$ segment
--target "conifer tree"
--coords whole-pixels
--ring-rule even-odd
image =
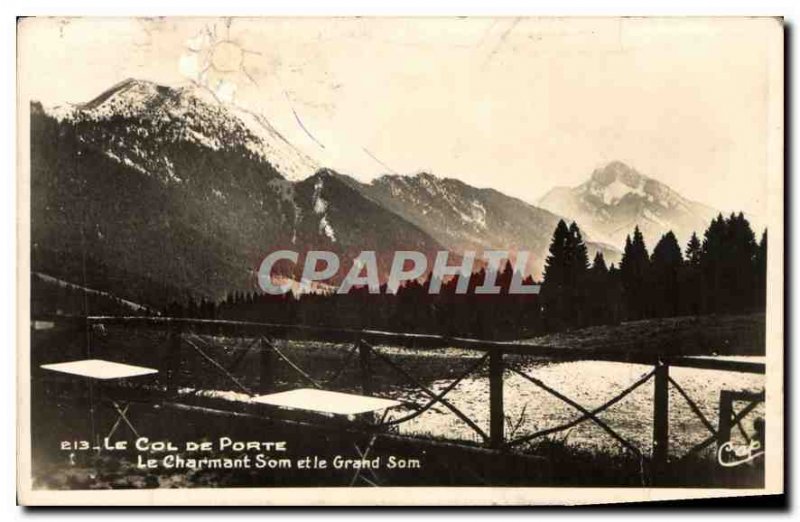
[[[700,314],[703,301],[704,284],[701,271],[702,255],[702,245],[696,233],[693,232],[685,251],[685,262],[681,273],[679,286],[680,294],[680,311],[683,314],[694,315]]]
[[[577,223],[573,223],[568,227],[562,219],[557,225],[550,247],[550,253],[546,262],[544,284],[542,290],[542,297],[545,310],[545,317],[550,329],[560,329],[573,326],[580,326],[588,322],[587,312],[589,296],[586,278],[589,264],[587,248]]]
[[[569,228],[568,251],[570,263],[570,286],[569,290],[570,312],[573,318],[570,322],[572,326],[583,327],[591,323],[589,316],[589,309],[591,301],[591,290],[587,278],[589,266],[588,250],[577,223],[573,222]]]
[[[569,231],[565,222],[561,219],[557,225],[553,235],[549,249],[549,254],[546,260],[544,271],[544,279],[546,283],[552,286],[564,285],[565,279],[566,265],[568,265],[567,254]]]
[[[686,263],[690,266],[699,267],[702,253],[702,247],[696,233],[693,232],[691,237],[689,241],[685,252],[686,258]]]
[[[574,221],[570,226],[568,232],[569,232],[566,245],[568,263],[569,277],[573,285],[579,285],[589,267],[588,251],[579,228]]]
[[[756,263],[758,248],[754,233],[743,213],[739,212],[738,214],[732,214],[728,222],[728,236],[726,240],[726,255],[730,261],[729,270],[726,280],[726,285],[729,292],[729,310],[737,312],[748,311],[753,308],[757,300],[757,276]]]
[[[570,232],[564,220],[559,220],[552,238],[544,270],[544,281],[541,292],[544,318],[546,327],[551,330],[559,330],[567,326],[568,302],[567,294],[569,286],[568,281],[568,274],[570,261],[568,252]]]
[[[588,297],[586,305],[587,307],[588,323],[594,325],[612,322],[613,312],[614,308],[611,277],[602,252],[598,251],[595,255],[591,268],[589,270],[587,279]]]
[[[598,251],[595,255],[595,257],[592,264],[591,271],[594,274],[607,274],[609,270],[607,266],[602,252]]]
[[[620,265],[620,275],[623,288],[626,307],[626,316],[630,319],[640,319],[649,315],[647,293],[647,285],[650,267],[650,262],[643,236],[637,225],[634,230],[633,239],[627,238],[624,252]]]
[[[651,262],[651,273],[650,282],[652,291],[648,293],[651,301],[650,308],[656,316],[673,316],[679,314],[680,295],[679,282],[683,260],[680,247],[673,232],[669,231],[661,237],[653,251]]]
[[[757,296],[754,270],[757,248],[755,237],[743,213],[729,215],[727,219],[720,215],[712,221],[704,236],[701,269],[704,286],[704,313],[726,313],[741,312],[753,306]]]

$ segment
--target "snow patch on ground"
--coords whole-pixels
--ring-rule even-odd
[[[211,138],[188,127],[187,132],[190,138],[194,140],[195,142],[208,148],[217,151],[221,148],[219,141],[213,138]]]
[[[668,228],[669,224],[665,222],[655,214],[648,208],[643,208],[643,217],[659,225],[660,226]]]
[[[652,370],[650,366],[601,361],[560,362],[523,364],[521,369],[589,409],[596,408]],[[579,416],[575,409],[517,375],[508,375],[504,382],[506,398],[506,417],[519,426],[515,431],[514,438],[567,423]],[[670,370],[673,378],[682,386],[708,419],[718,419],[719,394],[722,389],[761,392],[764,388],[764,376],[760,375],[676,367]],[[652,448],[652,425],[640,420],[652,418],[653,379],[601,414],[602,418],[647,456]],[[708,436],[708,432],[675,389],[670,389],[670,449],[678,457]],[[423,414],[399,426],[400,434],[424,434],[462,440],[477,440],[475,432],[447,410],[435,406]],[[447,399],[488,433],[489,385],[485,377],[469,376],[448,393]],[[614,453],[621,450],[621,445],[590,420],[568,429],[553,435],[568,445],[589,450]],[[391,398],[424,404],[429,398],[420,393],[391,394]],[[449,379],[433,381],[428,387],[438,394],[450,384]],[[748,430],[754,418],[765,415],[762,403],[744,420]],[[714,447],[705,453],[713,459]]]
[[[104,297],[122,304],[136,311],[145,312],[152,312],[149,308],[139,304],[113,295],[108,293],[65,281],[43,273],[37,272],[31,272],[34,276],[41,280],[51,284],[55,284],[63,288],[83,291],[85,293]]]
[[[335,233],[333,228],[328,221],[327,216],[323,216],[320,220],[320,231],[326,235],[332,242],[336,242],[336,238]]]
[[[164,155],[163,159],[168,180],[177,183],[182,183],[183,180],[175,174],[174,168],[174,164]]]
[[[102,153],[111,159],[121,164],[123,164],[145,175],[149,175],[149,172],[143,167],[126,156],[121,157],[109,150],[104,150]]]
[[[46,114],[57,120],[61,122],[72,119],[74,116],[75,109],[71,106],[65,105],[58,105],[60,106],[49,107],[45,107],[44,110],[45,114]]]
[[[624,183],[618,180],[616,180],[604,187],[599,195],[605,204],[610,205],[615,204],[628,194],[632,193],[640,196],[645,197],[646,195],[643,189],[643,184],[641,184],[636,187],[631,187]]]
[[[104,151],[104,154],[108,157],[119,163],[122,163],[122,160],[117,155],[110,151]]]
[[[324,184],[322,177],[321,177],[316,180],[312,197],[312,207],[315,214],[320,215],[319,228],[319,232],[323,234],[333,242],[336,242],[336,237],[335,232],[327,217],[326,212],[328,208],[328,203],[321,195]]]
[[[284,137],[263,115],[231,107],[234,113],[254,135],[256,139],[247,143],[247,148],[253,152],[265,158],[277,170],[289,180],[298,181],[311,175],[319,168],[320,164],[290,143]]]
[[[480,201],[476,200],[471,201],[472,211],[471,222],[473,223],[478,227],[485,230],[487,228],[486,219],[486,210]]]

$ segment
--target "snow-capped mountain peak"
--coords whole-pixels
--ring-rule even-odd
[[[588,231],[597,239],[616,245],[623,245],[625,238],[637,225],[641,229],[648,244],[653,246],[664,232],[672,230],[682,241],[688,239],[692,232],[701,232],[717,211],[686,198],[663,183],[644,175],[622,162],[614,161],[593,171],[588,180],[574,188],[556,187],[539,200],[539,205],[551,211],[575,219],[582,228]]]
[[[613,161],[605,165],[594,170],[590,178],[593,181],[599,184],[607,185],[613,182],[618,181],[630,187],[635,187],[641,184],[645,177],[634,169],[620,161]]]
[[[629,194],[634,194],[646,197],[645,190],[646,178],[623,163],[616,161],[609,164],[602,168],[595,169],[588,182],[581,186],[586,192],[600,199],[607,205],[613,205]]]
[[[524,250],[532,253],[530,269],[536,277],[540,276],[550,239],[559,219],[557,215],[491,189],[476,188],[454,178],[441,178],[426,172],[421,172],[414,175],[385,175],[365,185],[345,176],[338,177],[376,203],[390,210],[428,233],[449,250],[459,254],[466,251],[507,250],[513,252]],[[603,250],[607,260],[614,263],[618,258],[618,251],[611,247],[592,243],[589,245],[592,255],[599,249]]]
[[[186,140],[214,150],[228,150],[243,149],[270,163],[281,174],[289,180],[303,179],[313,174],[320,166],[317,162],[288,142],[265,116],[220,101],[209,91],[201,86],[192,84],[178,89],[143,80],[127,79],[115,85],[89,102],[76,105],[55,107],[45,112],[60,120],[100,122],[104,121],[129,122],[143,138],[177,141]],[[142,149],[136,137],[132,135],[130,144],[117,144],[113,148]],[[117,150],[109,150],[114,156],[121,157]],[[135,164],[135,158],[129,158]]]

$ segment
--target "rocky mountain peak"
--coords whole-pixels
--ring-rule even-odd
[[[148,81],[129,78],[116,84],[90,101],[76,106],[83,111],[98,111],[102,113],[112,113],[118,111],[127,111],[131,112],[145,110],[155,102],[162,101],[164,97],[174,92],[171,88]]]
[[[587,181],[573,188],[556,187],[538,201],[542,207],[558,214],[568,216],[576,220],[583,230],[587,230],[597,239],[615,245],[622,245],[628,233],[637,225],[645,235],[648,244],[655,244],[663,234],[671,230],[684,242],[693,232],[701,232],[716,211],[683,196],[665,184],[642,174],[621,161],[613,161],[594,170]]]
[[[643,184],[643,180],[647,178],[626,164],[620,161],[612,161],[605,166],[595,169],[590,178],[592,182],[605,186],[609,185],[617,181],[631,188],[636,188]]]

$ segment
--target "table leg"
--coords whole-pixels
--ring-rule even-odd
[[[113,408],[118,412],[117,418],[111,429],[107,435],[105,439],[110,439],[116,431],[119,426],[123,421],[130,427],[134,434],[138,437],[139,435],[132,425],[127,417],[127,412],[130,406],[130,402],[124,403],[118,403],[111,400]]]
[[[120,420],[124,422],[131,430],[137,438],[140,436],[138,432],[132,424],[126,415],[130,405],[130,402],[124,402],[124,408],[121,408],[119,403],[112,400],[111,403],[113,407],[116,411],[118,415],[118,418],[112,430],[113,431],[119,423]]]
[[[95,392],[95,387],[92,379],[86,379],[88,390],[88,397],[91,435],[91,439],[93,446],[99,447],[99,442],[98,435],[96,431],[95,410],[94,398]]]
[[[350,482],[350,486],[353,486],[358,478],[360,478],[373,486],[379,486],[380,479],[375,471],[370,468],[369,470],[376,482],[373,482],[365,477],[361,476],[361,469],[360,468],[356,470],[354,475]],[[373,433],[363,453],[361,451],[358,445],[354,444],[355,449],[362,461],[367,460],[370,452],[378,436],[377,432]],[[388,408],[384,410],[380,420],[377,425],[379,427],[384,423],[389,413],[389,409]]]

